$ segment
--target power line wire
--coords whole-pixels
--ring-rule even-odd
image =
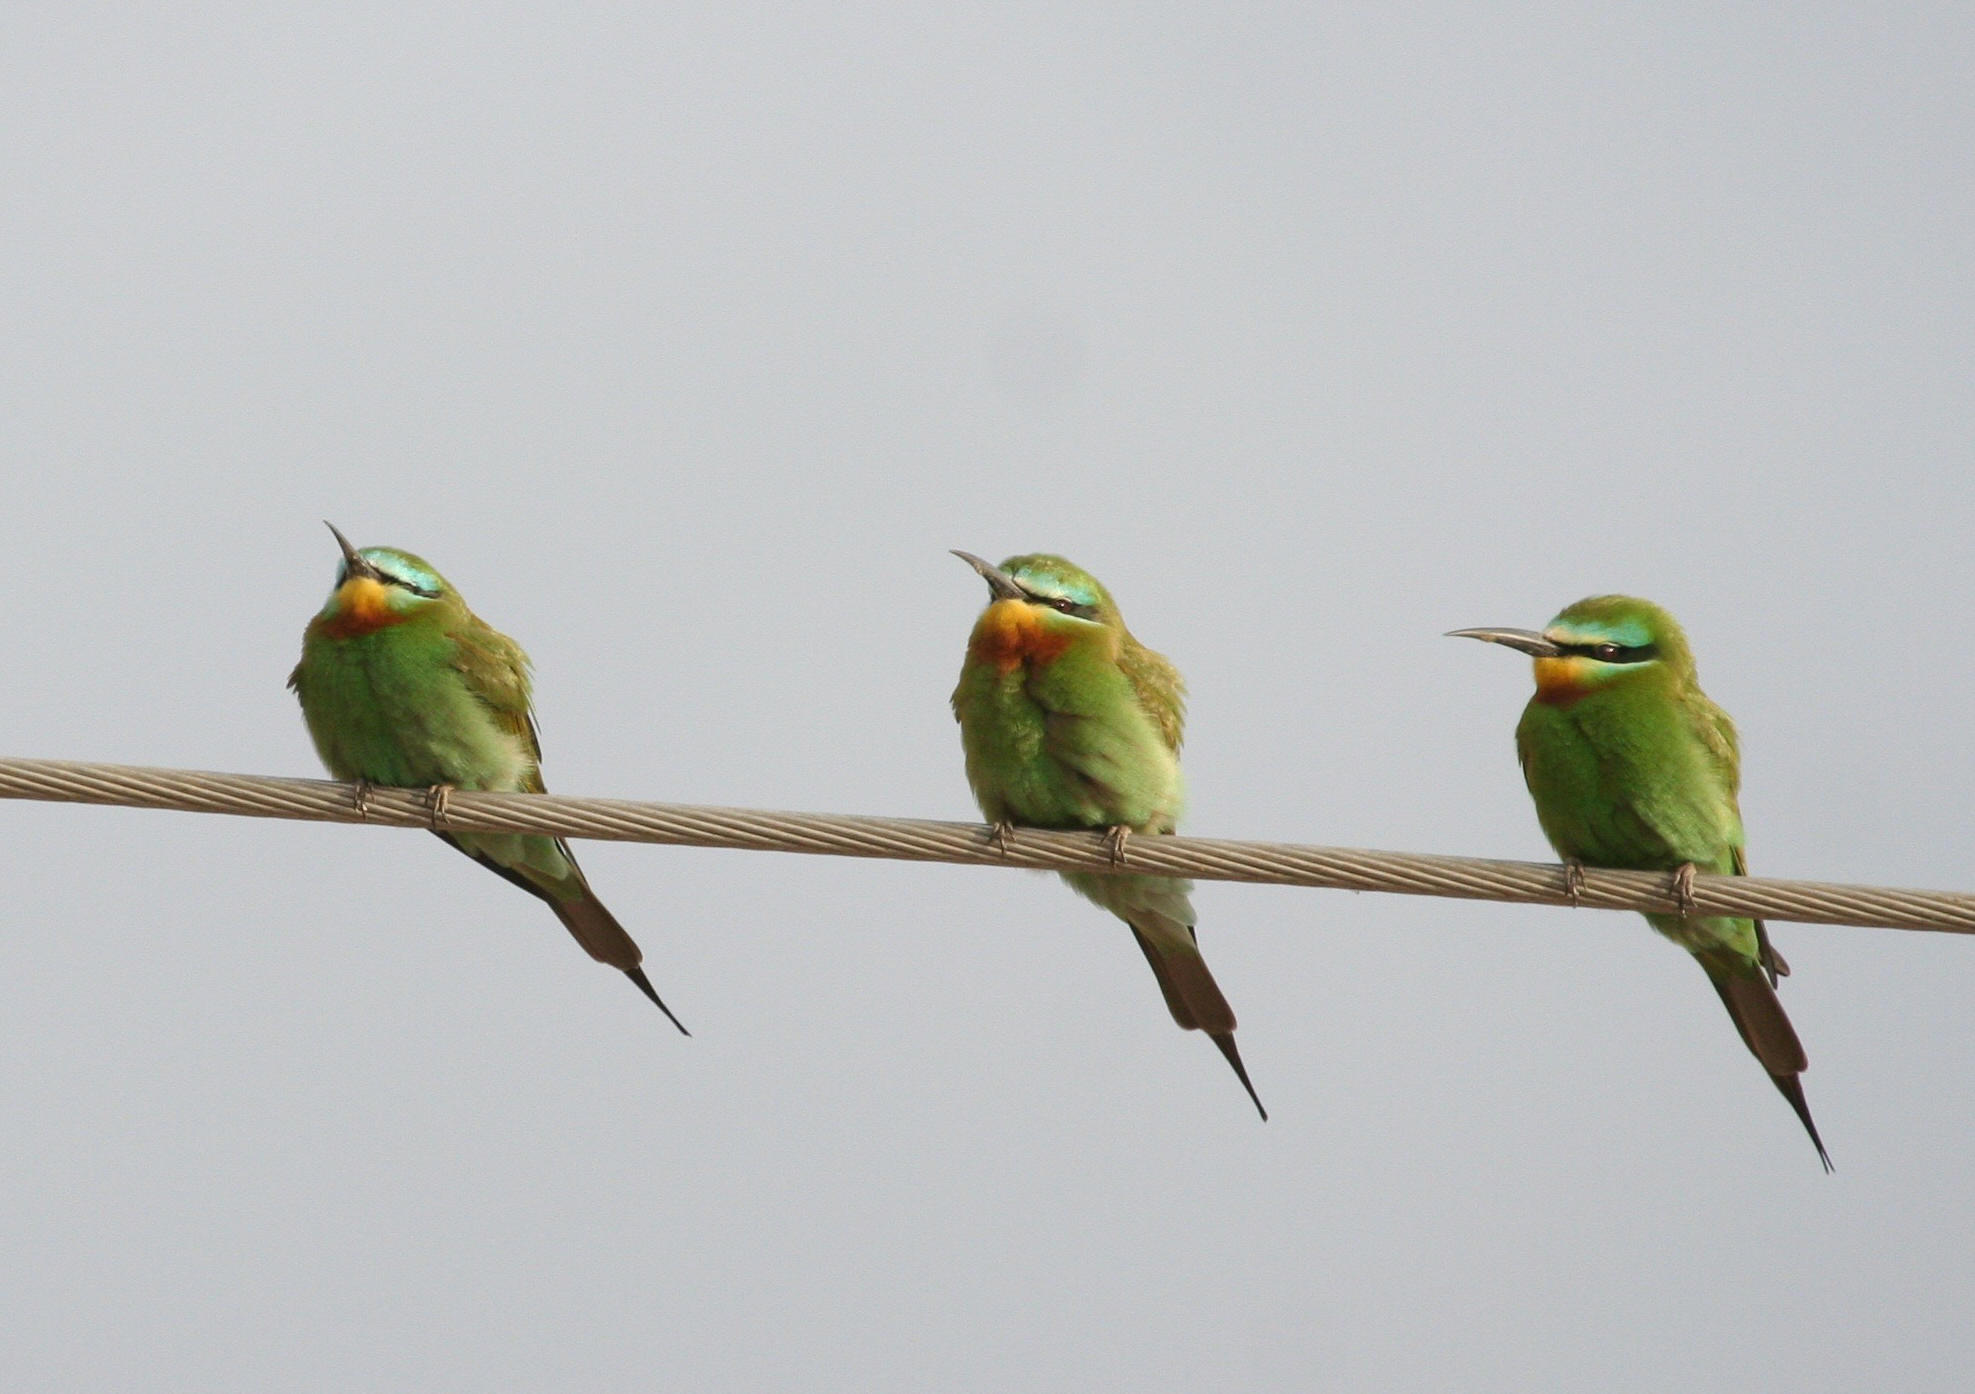
[[[331,781],[0,757],[0,797],[18,799],[475,832],[521,832],[573,838],[1055,870],[1118,871],[1104,834],[1018,829],[1003,845],[984,824],[852,815],[795,813],[548,795],[451,791],[436,799],[430,790],[367,787]],[[1680,913],[1671,873],[1586,869],[1574,902],[1559,864],[1190,837],[1132,836],[1123,847],[1125,871],[1196,878],[1508,902]],[[1975,934],[1975,895],[1750,877],[1699,875],[1692,882],[1696,914]]]

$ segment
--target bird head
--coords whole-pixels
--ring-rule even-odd
[[[1542,632],[1505,628],[1482,628],[1451,631],[1449,637],[1467,637],[1509,646],[1532,656],[1539,699],[1566,703],[1597,691],[1655,678],[1685,686],[1694,678],[1694,663],[1684,633],[1669,613],[1647,600],[1619,595],[1604,595],[1578,601],[1555,616]]]
[[[389,547],[356,548],[332,525],[328,525],[342,552],[332,590],[318,618],[333,637],[349,637],[405,621],[434,605],[457,603],[457,597],[445,580],[429,564],[413,554]]]
[[[1029,660],[1046,662],[1072,645],[1103,638],[1114,644],[1130,639],[1114,601],[1096,579],[1059,555],[1031,554],[1010,558],[998,567],[973,554],[955,550],[954,554],[974,568],[987,583],[992,597],[975,628],[972,650],[1006,665]]]
[[[1115,625],[1120,622],[1116,606],[1107,591],[1095,578],[1062,557],[1048,554],[1032,554],[1010,558],[998,567],[973,554],[956,550],[952,553],[973,567],[986,581],[994,598],[992,602],[1011,601],[1048,610],[1080,622]]]

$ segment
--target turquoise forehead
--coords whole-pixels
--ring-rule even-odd
[[[360,548],[359,555],[386,575],[422,591],[437,592],[444,588],[443,579],[427,564],[417,557],[390,547]],[[337,573],[338,585],[347,577],[347,561],[339,561]]]
[[[1094,585],[1081,576],[1066,575],[1062,569],[1048,560],[1028,559],[1025,565],[1023,558],[1012,558],[1001,567],[1009,575],[1034,591],[1054,597],[1062,597],[1082,606],[1097,606],[1101,598]]]
[[[1635,616],[1625,616],[1610,620],[1566,619],[1561,614],[1545,629],[1545,636],[1555,641],[1571,644],[1610,642],[1628,648],[1644,647],[1655,642],[1655,636],[1644,620]]]

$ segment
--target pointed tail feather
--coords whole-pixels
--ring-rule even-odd
[[[1793,1076],[1807,1067],[1807,1056],[1772,987],[1760,969],[1721,961],[1715,956],[1697,956],[1750,1051],[1772,1076]]]
[[[1795,1075],[1785,1076],[1772,1076],[1772,1081],[1800,1119],[1817,1151],[1824,1170],[1828,1174],[1833,1173],[1835,1169],[1812,1118],[1799,1078]]]
[[[1826,1172],[1835,1170],[1810,1113],[1798,1075],[1808,1066],[1806,1054],[1761,964],[1746,966],[1738,961],[1725,961],[1717,955],[1695,955],[1704,968],[1745,1043],[1798,1116],[1813,1143]]]
[[[1248,1075],[1234,1041],[1235,1016],[1199,952],[1193,929],[1158,916],[1146,916],[1147,928],[1127,922],[1156,979],[1175,1022],[1184,1029],[1206,1031],[1237,1076],[1264,1121],[1269,1117]]]
[[[1269,1115],[1250,1080],[1235,1043],[1232,1031],[1221,1033],[1210,1033],[1210,1037],[1234,1071],[1257,1109],[1262,1121],[1267,1121]]]
[[[565,901],[542,896],[572,935],[593,958],[619,969],[648,997],[684,1036],[691,1034],[658,995],[641,967],[642,955],[637,945],[585,883],[582,898]]]
[[[1184,946],[1174,942],[1171,934],[1131,924],[1132,932],[1158,982],[1172,1016],[1180,1028],[1230,1034],[1237,1025],[1235,1016],[1193,941],[1191,928],[1179,927],[1188,939]]]
[[[447,833],[438,832],[440,839],[506,880],[546,903],[585,951],[595,960],[623,971],[684,1036],[692,1034],[658,996],[641,966],[643,952],[589,887],[565,842],[556,843],[568,862],[576,884],[576,894],[566,900],[522,872],[499,862],[484,852],[466,846]]]

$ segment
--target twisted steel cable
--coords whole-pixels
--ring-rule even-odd
[[[1120,870],[1103,833],[1019,830],[1004,841],[988,825],[917,819],[781,812],[549,795],[396,789],[313,779],[268,777],[78,762],[0,758],[0,797],[236,815],[477,832],[525,832],[561,837],[1056,870]],[[1672,913],[1681,910],[1670,873],[1587,869],[1574,899],[1560,864],[1174,836],[1134,836],[1124,846],[1122,867],[1136,873],[1494,901]],[[1975,895],[1707,874],[1695,876],[1691,893],[1696,914],[1975,934]]]

